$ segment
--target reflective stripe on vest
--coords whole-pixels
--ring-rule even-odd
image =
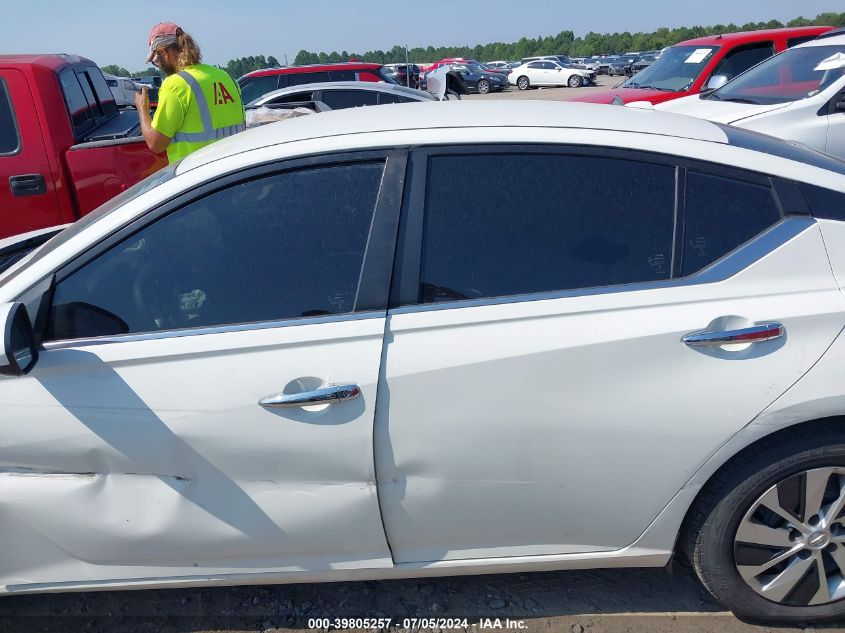
[[[187,142],[192,143],[214,141],[236,134],[247,129],[244,123],[215,129],[212,122],[211,113],[205,96],[198,81],[187,71],[177,73],[190,87],[198,107],[203,126],[203,131],[194,133],[182,132],[177,132],[173,138],[172,142]]]

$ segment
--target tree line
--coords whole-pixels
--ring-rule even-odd
[[[732,23],[707,26],[682,27],[671,29],[664,27],[651,32],[589,33],[582,37],[575,37],[572,30],[564,30],[554,36],[531,38],[522,37],[519,41],[509,43],[497,42],[470,46],[411,48],[407,50],[407,59],[412,62],[427,63],[450,57],[466,57],[484,61],[501,60],[517,60],[529,56],[559,54],[564,54],[574,57],[583,57],[609,53],[623,53],[629,51],[658,50],[688,39],[714,34],[775,28],[820,25],[845,27],[845,13],[826,12],[811,18],[798,17],[785,23],[775,20],[737,25]],[[398,45],[387,51],[377,50],[362,53],[298,51],[294,64],[308,64],[347,61],[351,58],[376,63],[401,63],[406,61],[406,48]]]
[[[472,46],[438,47],[415,47],[407,50],[407,59],[412,62],[428,63],[449,57],[468,57],[484,61],[499,60],[514,60],[537,55],[564,54],[574,57],[584,57],[607,53],[648,50],[658,50],[688,39],[714,34],[774,28],[822,25],[845,27],[845,13],[828,12],[819,14],[814,18],[797,17],[785,23],[775,20],[737,25],[732,23],[707,26],[682,27],[671,29],[663,27],[652,32],[590,33],[576,38],[572,30],[564,30],[553,36],[523,37],[519,41],[509,43],[497,42]],[[383,64],[406,62],[406,48],[397,45],[387,51],[377,50],[358,53],[345,51],[326,53],[301,50],[294,59],[295,65],[344,62],[352,59]],[[280,66],[279,60],[273,56],[258,55],[229,60],[225,66],[217,66],[228,72],[235,79],[255,70]],[[150,68],[132,73],[117,65],[102,66],[103,72],[119,76],[131,77],[161,74],[158,69]]]
[[[229,75],[236,79],[243,75],[253,71],[268,68],[281,66],[277,58],[271,55],[266,57],[263,55],[258,55],[229,60],[225,66],[219,66],[217,67],[227,71]],[[100,67],[104,73],[122,77],[156,76],[161,74],[159,70],[155,68],[149,68],[139,71],[131,72],[124,68],[113,64]]]

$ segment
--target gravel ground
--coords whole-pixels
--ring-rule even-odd
[[[689,568],[677,563],[666,569],[597,570],[395,581],[115,592],[95,592],[3,597],[0,601],[0,633],[69,632],[120,633],[235,633],[307,630],[312,618],[392,618],[401,629],[403,618],[467,618],[470,631],[482,631],[485,617],[505,628],[509,618],[513,629],[554,633],[671,632],[692,633],[718,631],[723,633],[804,630],[800,627],[765,627],[742,622],[723,610],[700,586]],[[601,76],[597,88],[556,88],[521,91],[516,89],[492,95],[470,95],[468,99],[528,99],[563,100],[612,87],[621,79]],[[845,631],[841,626],[807,628]]]
[[[556,633],[596,633],[629,631],[646,633],[719,631],[725,633],[770,631],[774,628],[743,623],[727,613],[704,592],[685,566],[675,565],[668,569],[596,570],[414,580],[201,589],[59,594],[6,597],[0,600],[0,631],[7,633],[33,633],[37,631],[165,633],[234,633],[308,630],[311,618],[393,618],[401,630],[403,618],[467,618],[470,632],[481,632],[484,618],[499,619],[505,629],[508,618],[523,630]]]

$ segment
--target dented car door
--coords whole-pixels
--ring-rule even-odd
[[[57,273],[39,363],[27,378],[0,378],[0,402],[4,402],[0,440],[0,526],[16,545],[0,554],[6,587],[108,581],[116,578],[187,577],[241,572],[318,570],[392,565],[380,517],[374,481],[372,433],[393,243],[401,195],[386,185],[391,173],[404,172],[404,156],[370,154],[315,164],[310,159],[292,169],[264,167],[215,183],[189,201],[175,200],[141,228],[131,227]]]

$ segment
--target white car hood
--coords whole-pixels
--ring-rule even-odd
[[[790,102],[768,105],[760,105],[723,101],[712,99],[702,99],[697,95],[670,101],[655,106],[655,110],[663,111],[692,116],[723,124],[734,124],[744,119],[786,108],[794,102]]]

